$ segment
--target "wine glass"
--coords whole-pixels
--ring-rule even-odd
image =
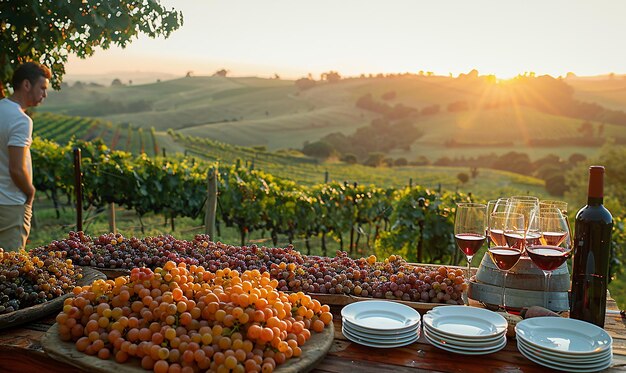
[[[567,202],[563,201],[553,200],[541,200],[539,203],[539,207],[540,211],[544,212],[548,212],[548,211],[552,212],[559,211],[564,215],[567,216]]]
[[[467,278],[468,286],[471,275],[471,261],[473,257],[482,246],[485,241],[487,228],[486,217],[487,206],[485,204],[471,203],[459,203],[457,207],[454,226],[455,240],[458,247],[465,255],[467,260]],[[464,302],[468,306],[467,294]]]
[[[504,235],[506,226],[506,217],[512,214],[515,215],[521,215],[523,220],[523,215],[519,214],[503,212],[493,212],[489,215],[488,222],[488,228],[487,230],[489,238],[494,244],[496,246],[507,246],[507,242]],[[521,228],[523,231],[523,226]]]
[[[540,237],[537,226],[537,220],[531,218],[538,213],[538,200],[521,200],[511,197],[507,203],[506,211],[509,213],[521,213],[524,217],[524,228],[516,232],[510,231],[504,234],[510,247],[519,247],[524,253],[524,247],[531,243],[535,243]]]
[[[569,227],[569,220],[567,214],[567,202],[555,200],[541,200],[539,203],[539,207],[540,213],[545,212],[556,212],[558,211],[562,213],[567,220]],[[570,230],[571,232],[571,227]]]
[[[496,233],[494,240],[494,231],[499,232],[499,231],[506,232],[510,231],[517,232],[524,229],[524,215],[517,213],[501,213],[496,212],[491,214],[489,228],[490,234],[494,242],[496,242],[496,246],[489,248],[488,252],[492,260],[499,270],[504,272],[502,288],[502,308],[506,311],[506,302],[505,300],[507,276],[510,269],[515,266],[521,256],[523,248],[519,246],[507,246],[504,234]]]
[[[520,195],[516,196],[510,196],[508,200],[512,202],[530,202],[539,203],[539,199],[537,197],[531,196],[523,196]]]
[[[553,270],[558,268],[570,257],[572,248],[570,231],[566,216],[559,211],[545,211],[535,215],[541,235],[539,240],[529,245],[526,249],[528,255],[534,264],[544,272],[544,307],[549,309],[548,293],[550,290],[550,278]]]
[[[492,213],[501,212],[506,212],[506,205],[508,201],[508,198],[500,198],[496,200],[491,200],[487,202],[487,215],[488,219],[487,224],[488,228],[490,226],[489,221],[491,217]],[[503,243],[502,245],[498,243],[493,241],[493,238],[488,229],[487,233],[488,247],[491,246],[492,243],[496,245],[503,246]]]

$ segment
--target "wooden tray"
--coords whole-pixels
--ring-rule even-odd
[[[59,338],[58,329],[58,324],[55,323],[46,333],[41,340],[41,344],[45,352],[54,359],[93,373],[108,373],[112,372],[121,373],[144,373],[147,371],[141,367],[139,359],[134,358],[123,364],[118,363],[112,358],[108,360],[103,360],[95,356],[91,356],[77,350],[73,342],[64,342]],[[334,326],[332,322],[322,333],[317,333],[313,332],[310,339],[302,348],[302,355],[298,358],[292,358],[276,368],[275,372],[282,373],[288,373],[307,372],[313,369],[323,359],[333,343],[334,333]]]
[[[66,294],[40,304],[22,309],[6,314],[0,315],[0,330],[18,325],[35,320],[59,311],[63,308],[64,300],[72,295],[71,291],[70,293]],[[76,284],[82,286],[90,284],[97,279],[104,279],[107,277],[97,270],[87,267],[82,267],[83,277]]]
[[[377,298],[367,297],[360,297],[344,294],[333,294],[311,293],[307,293],[312,298],[317,299],[320,303],[329,305],[344,306],[355,302],[372,300],[397,302],[408,306],[419,311],[427,311],[439,306],[444,306],[449,305],[444,303],[430,303],[407,301],[396,299]]]
[[[110,268],[88,267],[82,267],[85,268],[91,268],[105,274],[107,279],[114,279],[120,276],[125,276],[130,275],[130,270],[128,269],[116,268],[114,269]]]

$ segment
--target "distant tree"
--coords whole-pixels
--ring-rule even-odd
[[[394,166],[407,166],[408,164],[408,160],[406,158],[400,157],[402,158],[397,158],[393,163]]]
[[[281,79],[279,75],[276,73],[274,73],[273,79],[279,80]]]
[[[429,165],[430,164],[430,160],[426,157],[422,155],[420,156],[418,156],[415,161],[411,162],[412,165],[421,166]]]
[[[557,167],[559,170],[561,167],[561,160],[559,156],[552,154],[548,154],[541,158],[540,158],[533,162],[533,167],[534,169],[538,169],[545,165],[549,165]]]
[[[341,76],[338,72],[334,71],[328,71],[330,72],[322,73],[321,75],[321,79],[324,80],[328,81],[330,83],[334,83],[338,82],[341,78]]]
[[[469,175],[466,173],[462,172],[457,174],[457,179],[463,184],[467,183],[469,180]]]
[[[49,67],[52,71],[51,86],[58,90],[65,74],[65,65],[70,55],[86,58],[94,54],[96,47],[107,49],[113,44],[124,48],[141,34],[145,34],[153,38],[159,36],[167,37],[182,25],[182,14],[173,9],[169,10],[158,1],[126,0],[112,2],[95,6],[95,2],[81,1],[39,1],[26,3],[22,1],[4,1],[0,3],[0,44],[2,48],[0,55],[0,98],[6,93],[10,79],[18,65],[27,61],[37,61]],[[9,20],[12,27],[5,27]]]
[[[188,78],[193,76],[193,71],[187,71],[185,77],[186,77]]]
[[[221,69],[217,71],[212,75],[222,77],[226,77],[229,72],[229,71],[225,69]]]
[[[358,161],[356,155],[349,153],[347,154],[346,154],[342,157],[342,161],[348,164],[356,164]]]
[[[568,189],[567,185],[565,183],[565,175],[561,172],[548,177],[545,181],[545,187],[547,192],[554,196],[562,197]]]
[[[306,155],[318,158],[326,159],[337,155],[338,153],[334,147],[330,144],[326,142],[322,141],[317,141],[315,142],[306,144],[303,148],[302,152]]]
[[[112,81],[111,86],[123,86],[123,84],[120,79],[117,78]]]
[[[452,162],[450,158],[446,156],[443,156],[435,161],[434,164],[434,165],[439,166],[447,166],[451,165]]]
[[[379,152],[369,153],[368,157],[364,163],[366,165],[372,167],[379,167],[384,165],[385,158],[386,158],[384,153]]]
[[[492,167],[496,169],[514,172],[526,175],[532,174],[533,166],[527,153],[510,152],[500,156],[498,159],[493,162]]]
[[[572,166],[576,165],[578,163],[586,160],[588,158],[584,155],[579,153],[574,153],[570,155],[568,159],[568,163]]]
[[[295,83],[296,87],[301,91],[309,89],[315,86],[316,84],[315,80],[308,78],[301,78],[295,81]]]

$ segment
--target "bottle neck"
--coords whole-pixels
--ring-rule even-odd
[[[603,191],[604,167],[600,166],[591,166],[589,170],[588,198],[588,205],[601,205],[603,202]]]
[[[587,205],[592,206],[598,206],[603,204],[603,197],[595,197],[589,196],[587,201]]]

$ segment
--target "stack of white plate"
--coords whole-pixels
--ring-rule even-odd
[[[356,343],[370,347],[385,348],[401,347],[416,342],[420,335],[421,318],[419,313],[412,308],[402,304],[389,301],[373,301],[356,302],[345,306],[342,310],[342,333],[348,339]]]
[[[485,309],[463,306],[440,306],[429,311],[423,316],[424,333],[428,341],[438,348],[451,352],[468,355],[479,355],[492,353],[501,350],[507,344],[506,333],[508,323],[501,315]]]
[[[572,319],[552,317],[539,317],[524,320],[516,325],[517,346],[520,353],[533,362],[550,368],[572,372],[589,372],[602,370],[612,366],[612,338],[606,331],[592,324],[578,320]]]

